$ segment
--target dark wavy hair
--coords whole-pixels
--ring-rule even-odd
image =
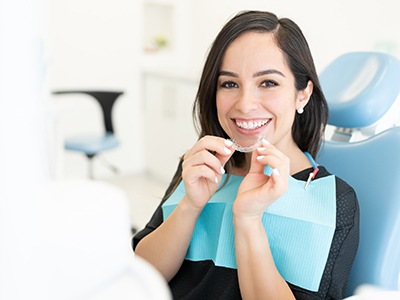
[[[234,16],[221,30],[214,41],[209,51],[203,70],[193,108],[193,117],[196,129],[199,134],[199,139],[206,135],[210,135],[229,138],[221,126],[218,119],[216,104],[216,95],[219,73],[226,50],[235,39],[247,32],[272,33],[278,46],[282,51],[287,63],[295,78],[295,86],[298,91],[306,88],[309,80],[313,83],[313,91],[309,101],[304,110],[303,114],[296,114],[292,129],[292,134],[295,142],[301,150],[309,152],[315,158],[321,145],[325,128],[328,118],[328,106],[321,88],[309,46],[301,30],[296,23],[287,18],[278,19],[274,13],[259,11],[243,11]],[[244,166],[245,158],[244,154],[236,151],[225,167],[228,173],[234,167]],[[181,180],[182,160],[171,184],[176,186]]]
[[[278,19],[274,13],[259,11],[245,11],[239,13],[229,21],[218,34],[209,51],[203,70],[193,109],[194,122],[200,138],[206,135],[218,136],[228,138],[218,120],[216,105],[216,96],[218,77],[225,53],[230,44],[241,35],[248,32],[273,33],[277,45],[282,51],[287,63],[295,78],[295,86],[297,90],[305,89],[309,80],[313,83],[313,92],[303,114],[296,114],[292,130],[294,140],[301,150],[309,152],[314,158],[317,154],[322,142],[323,134],[328,118],[328,110],[327,103],[322,91],[313,60],[308,44],[300,28],[291,20],[287,18]],[[244,161],[244,153],[235,152],[232,162],[234,166],[241,166]]]

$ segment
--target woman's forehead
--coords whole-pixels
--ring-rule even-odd
[[[270,69],[277,70],[284,74],[291,73],[286,61],[286,59],[276,42],[274,35],[270,33],[249,32],[240,36],[229,45],[222,60],[221,71],[254,73]]]

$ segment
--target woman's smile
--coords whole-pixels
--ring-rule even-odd
[[[271,119],[264,119],[248,120],[238,119],[234,119],[236,126],[247,131],[253,131],[258,129],[264,126],[269,123]]]
[[[266,135],[267,129],[272,119],[270,118],[265,118],[249,119],[237,118],[232,120],[232,125],[234,126],[230,132],[232,133],[233,137],[240,145],[244,146],[248,146],[254,144],[260,136],[265,137]]]

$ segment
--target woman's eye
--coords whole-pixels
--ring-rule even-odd
[[[237,84],[235,82],[231,81],[226,81],[222,83],[219,85],[223,88],[228,88],[228,89],[232,88],[236,88],[237,86]]]
[[[273,87],[278,85],[278,83],[272,80],[266,80],[262,82],[261,85],[261,86],[266,87]]]

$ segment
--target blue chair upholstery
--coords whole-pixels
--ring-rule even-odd
[[[360,242],[359,247],[350,278],[348,289],[351,294],[358,285],[369,283],[387,289],[396,289],[400,267],[400,127],[394,127],[366,140],[353,143],[326,142],[319,155],[318,161],[330,171],[348,182],[356,191],[360,206]]]
[[[337,127],[350,128],[355,128],[366,127],[379,121],[390,108],[398,95],[400,90],[400,61],[395,57],[384,53],[374,52],[351,52],[340,56],[331,63],[320,75],[320,79],[323,90],[327,98],[330,108],[330,115],[329,124]]]
[[[83,136],[70,138],[65,141],[65,150],[76,151],[85,154],[89,161],[89,176],[93,179],[93,158],[100,153],[113,149],[119,146],[119,142],[114,133],[112,110],[115,102],[123,92],[121,91],[93,91],[71,90],[65,91],[56,91],[52,93],[56,95],[73,94],[87,94],[95,99],[101,107],[104,125],[104,134],[97,136]],[[115,167],[109,164],[108,166],[114,171],[118,171]]]
[[[392,127],[373,136],[354,142],[325,141],[317,158],[318,163],[325,166],[328,170],[348,182],[356,191],[360,206],[360,244],[351,273],[347,292],[350,296],[358,286],[364,284],[371,284],[384,289],[394,290],[398,289],[398,281],[400,270],[400,127]],[[397,99],[400,88],[400,62],[395,58],[389,55],[381,53],[352,53],[346,55],[346,62],[340,57],[338,65],[336,60],[321,75],[321,84],[326,96],[330,109],[329,124],[348,128],[355,127],[370,126],[378,121],[392,106]],[[367,84],[360,84],[359,72],[370,59],[375,60],[375,71],[367,76],[373,79]],[[358,85],[358,91],[352,93],[345,99],[341,98],[341,89],[345,89],[352,84]]]

